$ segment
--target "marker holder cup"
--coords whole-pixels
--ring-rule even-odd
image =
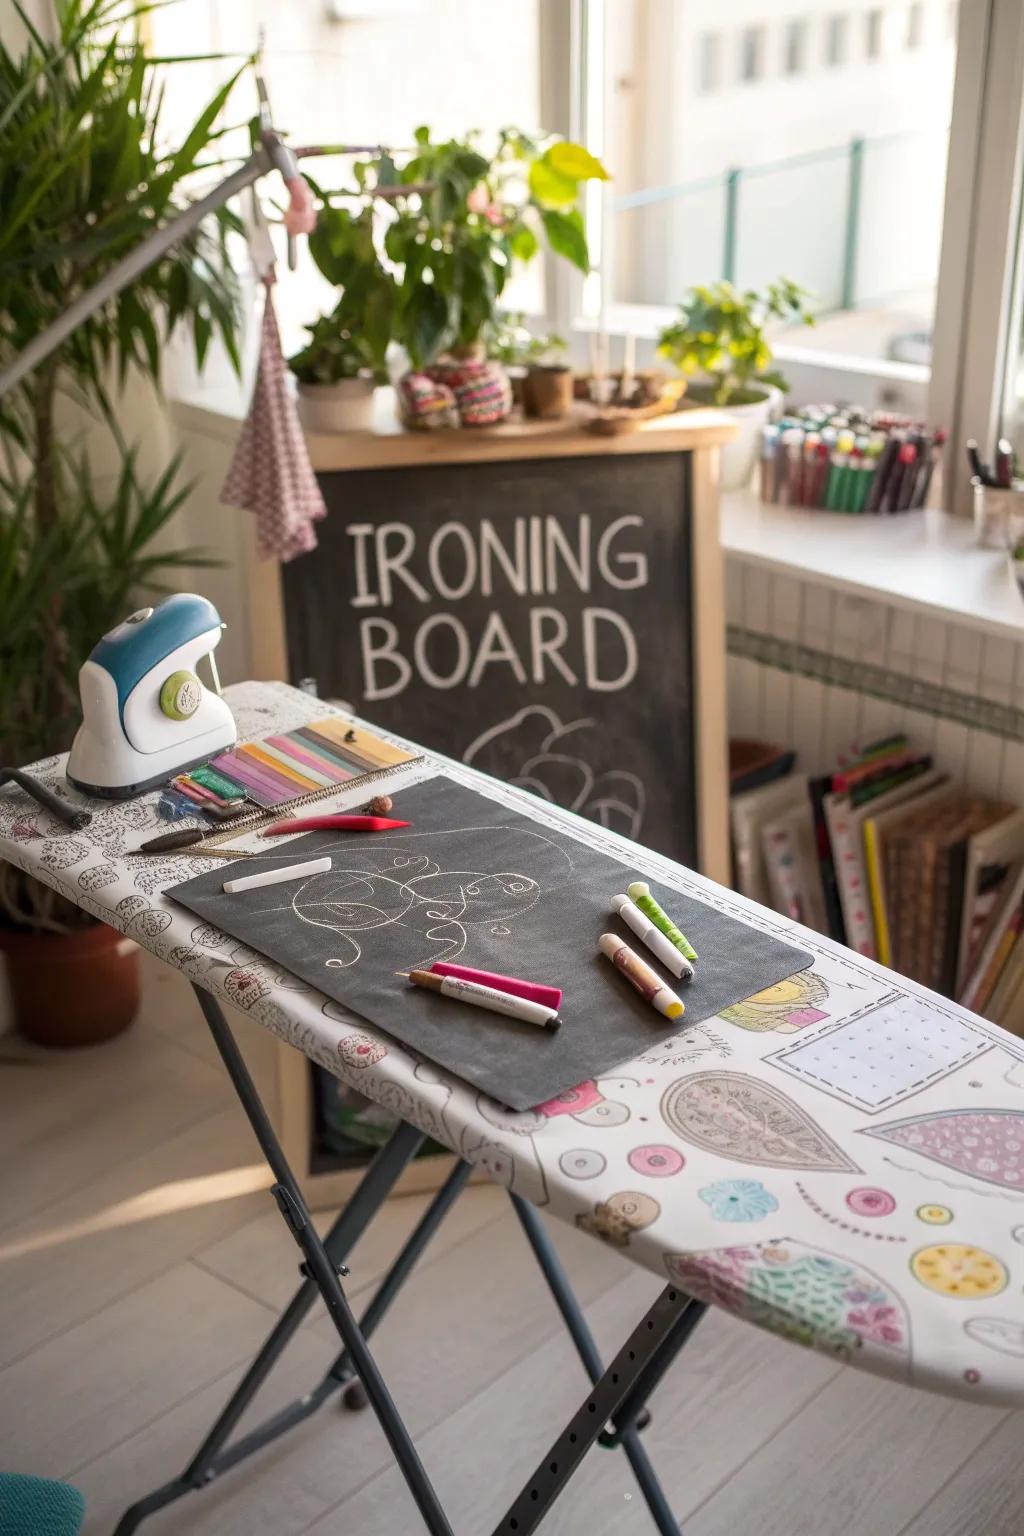
[[[1004,550],[1009,544],[1011,524],[1024,524],[1024,481],[1016,481],[1012,488],[989,487],[975,477],[972,482],[974,501],[974,525],[977,545],[983,548]]]

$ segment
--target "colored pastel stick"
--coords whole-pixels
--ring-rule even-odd
[[[273,805],[295,798],[295,789],[279,781],[275,784],[257,770],[256,765],[245,764],[240,760],[236,762],[233,757],[228,759],[222,757],[213,760],[218,771],[228,773],[245,786],[252,798],[256,799],[257,803]]]
[[[313,830],[329,830],[367,833],[396,830],[408,827],[410,822],[379,816],[362,814],[328,813],[302,818],[288,818],[263,829],[259,836],[269,837]]]
[[[360,730],[344,719],[335,717],[327,717],[314,722],[314,728],[334,741],[346,752],[351,751],[372,762],[373,766],[388,766],[409,761],[409,753],[404,749],[394,746],[375,737],[366,738]]]
[[[242,757],[237,751],[213,761],[218,770],[235,776],[244,784],[260,788],[262,793],[271,797],[272,803],[283,797],[296,798],[296,790],[292,783],[253,759]]]
[[[686,938],[651,894],[647,882],[635,881],[628,886],[628,894],[638,907],[686,958],[692,962],[697,960],[698,956]]]
[[[317,780],[301,773],[297,768],[290,766],[284,758],[274,749],[266,749],[262,743],[247,743],[238,748],[238,753],[247,759],[254,759],[286,780],[295,784],[304,792],[309,792],[325,785],[318,784]]]
[[[330,856],[289,866],[271,869],[240,877],[225,882],[222,889],[226,893],[231,894],[274,884],[327,872],[332,868]]]
[[[278,736],[270,736],[261,744],[266,748],[273,747],[284,755],[287,761],[299,771],[304,773],[317,774],[331,783],[341,783],[346,780],[342,771],[322,758],[318,759],[313,753],[289,738]]]
[[[212,796],[199,785],[194,785],[175,779],[174,784],[175,791],[184,796],[199,806],[204,806],[212,802]]]
[[[310,779],[317,787],[328,788],[339,783],[337,779],[316,768],[300,761],[288,742],[283,748],[278,745],[274,737],[261,739],[259,745],[262,750],[274,759],[284,770],[293,772],[302,777]]]
[[[338,769],[349,777],[353,777],[358,772],[364,771],[362,767],[354,764],[354,760],[343,755],[337,744],[316,732],[312,727],[302,727],[294,734],[312,751],[318,754],[323,758],[337,765]]]
[[[314,745],[309,741],[294,734],[287,737],[274,739],[285,743],[288,751],[300,766],[305,763],[313,767],[339,784],[344,783],[352,777],[351,770],[336,758]]]
[[[254,760],[242,758],[236,751],[213,760],[215,768],[219,771],[235,777],[246,787],[259,789],[264,793],[277,798],[285,795],[289,798],[295,798],[295,789],[288,781],[272,772]]]
[[[542,1004],[556,1010],[560,1007],[563,995],[562,989],[453,963],[437,961],[430,968],[435,974],[454,977],[473,982]]]
[[[208,765],[201,765],[190,770],[188,775],[191,780],[198,783],[228,801],[246,798],[244,787],[226,776],[218,773]]]

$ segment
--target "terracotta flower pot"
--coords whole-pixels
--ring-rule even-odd
[[[0,945],[5,957],[15,1028],[25,1037],[40,1045],[53,1048],[72,1048],[94,1044],[112,1038],[128,1028],[137,1013],[140,999],[138,945],[106,924],[100,923],[65,935],[0,930]]]
[[[574,394],[574,378],[571,370],[568,366],[540,365],[531,365],[523,382],[523,409],[526,416],[537,419],[558,419],[567,415],[572,406]]]

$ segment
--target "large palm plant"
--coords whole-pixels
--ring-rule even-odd
[[[136,448],[125,440],[118,423],[117,394],[133,372],[159,382],[162,345],[179,323],[191,330],[200,367],[216,334],[237,366],[239,297],[226,243],[237,221],[226,209],[201,226],[85,322],[0,405],[0,762],[22,762],[67,746],[77,717],[76,670],[101,632],[122,617],[135,589],[156,586],[170,567],[203,563],[196,550],[157,551],[153,543],[187,494],[175,460],[149,484],[139,472]],[[17,0],[11,0],[24,25],[22,47],[0,44],[0,364],[8,361],[141,240],[182,208],[207,148],[225,131],[218,123],[238,73],[205,104],[182,141],[169,144],[161,126],[162,65],[147,56],[135,23],[146,6],[115,0],[53,0],[52,26],[37,31]],[[61,416],[68,395],[112,433],[121,465],[108,490],[90,476],[82,445],[70,438]]]

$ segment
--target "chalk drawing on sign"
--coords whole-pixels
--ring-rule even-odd
[[[332,969],[357,965],[372,934],[384,931],[402,941],[392,946],[396,968],[426,968],[436,961],[453,961],[464,952],[472,928],[484,929],[491,937],[511,937],[514,923],[532,909],[541,898],[568,883],[574,870],[571,858],[561,847],[540,833],[518,827],[467,827],[375,838],[371,847],[339,850],[337,838],[304,847],[304,854],[330,853],[335,861],[330,872],[313,876],[297,887],[289,901],[262,909],[263,913],[291,911],[299,922],[332,932],[335,951],[323,963]],[[480,867],[484,850],[490,869]]]
[[[808,1038],[764,1058],[830,1096],[873,1115],[920,1092],[990,1050],[997,1042],[981,1023],[953,1013],[932,1002],[900,993],[838,1024],[820,1030]]]
[[[463,752],[462,762],[488,771],[555,804],[581,814],[603,826],[635,839],[640,833],[646,808],[646,792],[641,778],[629,771],[612,767],[596,774],[586,759],[601,758],[606,740],[596,719],[590,716],[564,724],[555,711],[545,706],[528,706],[478,735]]]

